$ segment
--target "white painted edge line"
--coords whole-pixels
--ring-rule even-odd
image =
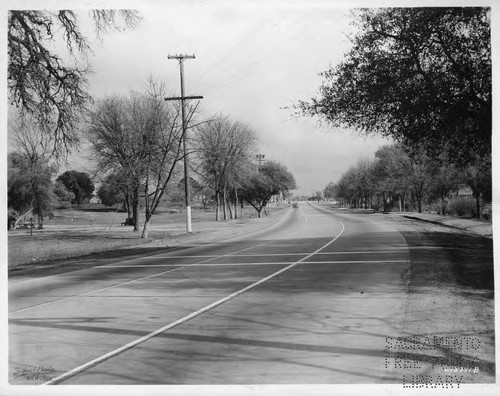
[[[399,253],[405,249],[404,247],[396,249],[381,250],[359,251],[346,251],[324,252],[320,252],[316,255],[329,255],[352,254],[374,254]],[[310,254],[306,252],[302,253],[267,253],[245,254],[229,254],[225,257],[260,257],[283,256],[298,256]],[[164,256],[151,256],[139,257],[138,260],[159,259],[165,259],[200,258],[210,258],[221,257],[216,255],[186,256],[173,256],[166,255]],[[113,266],[113,264],[105,265],[99,267]]]
[[[400,260],[357,260],[335,261],[308,261],[302,264],[346,264],[369,263],[394,263],[409,262],[405,258]],[[207,267],[222,266],[230,266],[234,267],[241,266],[258,266],[283,265],[290,264],[290,262],[258,262],[254,263],[248,262],[244,262],[242,263],[218,263],[196,264],[192,264],[191,266]],[[106,268],[136,268],[167,267],[174,267],[179,266],[174,264],[147,264],[143,265],[134,265],[126,266],[128,265],[120,266],[121,265],[113,266],[109,266]]]
[[[179,268],[171,269],[157,273],[142,277],[104,287],[86,292],[46,302],[15,310],[9,311],[8,314],[14,314],[41,307],[61,302],[74,298],[85,296],[117,287],[128,284],[163,275],[167,273],[172,272],[191,267],[192,266],[202,264],[217,258],[223,258],[235,253],[239,253],[249,249],[270,243],[273,241],[266,241],[259,244],[244,248],[234,252],[208,258],[197,263],[173,265]],[[134,268],[132,265],[126,265],[122,267]],[[126,262],[135,259],[133,259],[123,261]],[[111,267],[101,266],[104,268],[109,268]],[[200,256],[204,258],[208,256]],[[93,268],[98,268],[99,267],[91,267]]]
[[[64,380],[88,369],[144,342],[203,313],[212,309],[252,289],[269,280],[294,267],[334,242],[343,234],[345,227],[343,223],[339,222],[342,228],[339,234],[326,244],[307,256],[255,282],[244,288],[198,310],[148,334],[125,345],[77,367],[50,380],[41,385],[49,385],[56,384]]]
[[[291,208],[287,208],[289,209],[279,218],[274,222],[266,226],[262,229],[240,236],[230,237],[227,239],[221,239],[220,241],[208,243],[204,245],[196,245],[195,248],[199,247],[203,247],[216,246],[244,238],[246,238],[255,234],[261,233],[275,226],[281,222],[288,213],[292,213]],[[132,257],[119,262],[124,262],[133,261],[138,259],[147,258],[145,257]],[[83,268],[76,271],[86,271],[95,267],[89,267],[87,268]],[[22,280],[19,282],[30,282],[32,279],[27,279],[26,280]],[[150,258],[156,258],[153,254]],[[210,256],[198,256],[201,257],[212,257]],[[259,244],[254,246],[260,246],[261,244]],[[247,250],[245,249],[239,250],[241,251]],[[269,241],[263,244],[270,243]],[[223,257],[221,256],[213,256],[216,257]],[[190,257],[196,257],[195,255]],[[17,311],[11,311],[12,313]],[[53,276],[58,276],[56,275],[50,275]],[[171,247],[176,247],[175,245]],[[185,255],[181,257],[186,257]],[[189,265],[184,265],[185,267]]]
[[[9,315],[11,314],[23,312],[31,309],[49,305],[60,302],[70,299],[84,296],[88,295],[113,288],[153,277],[162,275],[166,273],[176,271],[187,266],[183,266],[177,265],[178,268],[170,269],[166,271],[161,272],[123,282],[118,283],[108,286],[101,288],[78,294],[69,296],[55,300],[53,300],[43,303],[37,304],[27,307],[16,310],[9,311]],[[125,265],[122,267],[128,267],[132,268],[134,267]]]

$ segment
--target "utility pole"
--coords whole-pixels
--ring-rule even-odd
[[[195,55],[177,54],[179,55],[168,55],[168,59],[175,59],[179,61],[180,69],[181,97],[173,97],[165,98],[166,101],[177,100],[181,100],[181,108],[182,128],[183,132],[182,134],[184,154],[184,167],[185,189],[186,220],[186,228],[188,233],[192,233],[191,216],[191,209],[190,202],[191,202],[189,178],[189,167],[187,145],[187,128],[185,116],[185,101],[188,99],[203,99],[203,96],[184,96],[184,77],[183,73],[184,67],[184,59],[195,59]]]

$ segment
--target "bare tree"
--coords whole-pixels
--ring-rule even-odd
[[[166,95],[165,85],[150,77],[147,82],[146,92],[142,93],[132,92],[126,97],[115,96],[106,98],[98,102],[94,110],[90,112],[88,124],[89,139],[93,148],[93,156],[101,172],[119,172],[127,175],[126,187],[130,191],[134,231],[139,231],[139,201],[143,200],[145,217],[142,237],[147,238],[152,216],[160,203],[166,189],[176,173],[179,162],[183,159],[182,143],[182,131],[179,107],[163,100]],[[188,110],[188,122],[197,108],[192,106]]]
[[[199,128],[198,133],[195,138],[195,144],[199,166],[197,170],[202,176],[207,184],[214,190],[216,205],[216,221],[220,220],[220,209],[222,206],[224,213],[224,219],[226,219],[226,201],[227,191],[229,184],[237,179],[236,173],[239,168],[239,164],[249,161],[249,158],[256,141],[255,133],[247,126],[239,122],[231,121],[227,116],[219,115]]]
[[[142,238],[147,238],[153,214],[161,202],[168,185],[173,181],[177,171],[179,162],[184,159],[182,141],[183,137],[179,106],[168,105],[164,100],[166,93],[165,85],[149,77],[148,82],[146,101],[150,110],[148,116],[149,134],[152,138],[155,146],[150,147],[146,160],[146,165],[144,189],[145,219]],[[197,106],[187,108],[187,124],[196,112]]]

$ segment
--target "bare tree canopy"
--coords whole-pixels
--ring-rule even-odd
[[[114,182],[123,192],[125,197],[130,197],[134,231],[139,231],[139,202],[141,198],[144,204],[145,218],[143,237],[148,238],[148,229],[152,216],[173,179],[179,163],[183,159],[181,118],[179,107],[163,100],[167,94],[165,84],[150,77],[147,82],[146,91],[142,93],[131,91],[128,96],[111,96],[98,101],[88,115],[87,130],[93,153],[93,158],[97,163],[100,173],[108,177],[111,173],[116,175]],[[188,119],[192,119],[195,108],[189,108]]]
[[[352,49],[347,53],[344,61],[322,74],[325,78],[317,97],[308,102],[300,102],[298,108],[301,113],[309,116],[318,115],[332,125],[354,128],[365,133],[378,133],[411,144],[424,144],[429,154],[438,154],[445,147],[455,156],[456,161],[465,162],[473,160],[476,155],[488,155],[491,150],[492,97],[491,72],[490,8],[459,7],[433,8],[388,8],[360,10],[355,23],[359,30],[352,40]]]
[[[74,130],[84,107],[89,98],[86,88],[86,75],[90,69],[88,64],[80,65],[76,62],[76,53],[85,56],[91,51],[89,42],[80,30],[78,16],[71,10],[48,11],[42,10],[11,10],[8,16],[8,51],[9,55],[8,72],[8,87],[11,104],[15,105],[23,118],[31,118],[44,129],[45,133],[52,137],[55,153],[63,151],[77,142],[77,136]],[[124,27],[134,28],[139,22],[141,16],[134,10],[93,10],[91,14],[96,28],[96,34],[101,39],[103,32]],[[75,65],[70,65],[52,48],[58,31],[62,32],[67,48],[75,61]]]
[[[237,188],[238,172],[241,172],[241,167],[250,162],[250,158],[256,143],[256,137],[255,132],[246,125],[240,122],[234,121],[223,115],[217,115],[211,120],[200,127],[197,134],[194,138],[194,143],[197,154],[197,161],[199,165],[197,170],[206,184],[212,188],[215,195],[216,205],[216,220],[219,220],[219,205],[221,201],[221,193],[225,196],[229,187]],[[222,201],[223,205],[225,201],[223,197]]]

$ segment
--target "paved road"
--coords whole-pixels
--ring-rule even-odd
[[[409,269],[409,250],[404,238],[390,223],[376,222],[366,217],[334,212],[303,202],[298,209],[290,209],[278,223],[269,229],[230,242],[192,247],[36,279],[13,279],[9,281],[9,378],[11,384],[41,383],[54,384],[207,384],[298,383],[401,383],[401,376],[386,367],[387,337],[401,337],[406,297],[404,278]]]

